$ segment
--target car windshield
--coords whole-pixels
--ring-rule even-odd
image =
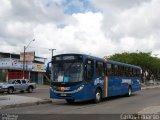
[[[15,80],[8,80],[8,84],[14,84],[15,82]]]
[[[53,82],[78,82],[82,81],[83,67],[82,63],[80,62],[72,61],[74,62],[62,62],[54,63],[53,66]]]

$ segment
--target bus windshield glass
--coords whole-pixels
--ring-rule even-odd
[[[76,61],[72,61],[68,62],[62,61],[63,62],[59,62],[53,63],[53,69],[52,67],[53,73],[53,82],[59,82],[57,83],[66,82],[78,82],[82,81],[83,71],[83,66],[82,62]]]

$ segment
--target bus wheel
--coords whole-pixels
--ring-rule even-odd
[[[131,87],[128,88],[128,92],[127,96],[130,97],[132,95],[132,91]]]
[[[66,102],[70,104],[73,103],[74,103],[74,99],[66,99]]]
[[[100,102],[102,98],[102,94],[100,89],[97,89],[95,93],[95,97],[94,101],[95,103],[99,103]]]

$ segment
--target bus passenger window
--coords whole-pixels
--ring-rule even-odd
[[[137,76],[137,72],[136,69],[133,69],[133,77],[136,77]]]
[[[123,70],[123,66],[119,66],[118,69],[120,78],[121,77],[123,77],[123,72],[124,74]]]
[[[137,76],[135,77],[141,77],[141,73],[139,69],[136,69]]]
[[[112,69],[111,64],[107,63],[107,74],[109,77],[112,73]]]
[[[125,77],[129,77],[129,68],[127,67],[125,67]]]
[[[118,76],[118,65],[114,65],[114,76]]]
[[[92,80],[93,79],[94,71],[94,65],[93,60],[87,60],[86,69],[85,67],[86,75],[86,81],[88,81],[88,82]]]
[[[97,77],[104,76],[104,67],[103,62],[96,62],[96,73]]]
[[[133,69],[131,68],[129,68],[129,77],[133,77]]]

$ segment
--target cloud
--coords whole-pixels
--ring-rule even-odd
[[[12,1],[12,0],[10,2],[12,6],[12,12],[11,10],[14,19],[19,21],[28,22],[49,22],[51,21],[57,23],[62,22],[64,18],[65,20],[65,16],[62,9],[59,8],[56,3],[58,2],[54,1],[48,0],[47,1],[46,3],[41,0],[32,0],[34,1],[28,0],[23,1],[21,0],[16,0]]]
[[[140,51],[153,51],[155,54],[160,52],[159,46],[160,30],[159,18],[160,14],[160,0],[101,0],[101,2],[98,0],[76,0],[78,1],[70,0],[24,0],[26,1],[18,0],[1,0],[0,15],[0,39],[2,46],[0,51],[9,52],[14,52],[18,53],[23,51],[23,46],[28,44],[30,40],[34,38],[37,40],[29,46],[27,50],[36,51],[36,55],[47,57],[51,57],[51,52],[47,49],[52,48],[58,49],[53,54],[70,53],[82,53],[94,55],[102,57],[107,55],[107,56],[112,54],[131,51],[131,52],[139,50]]]
[[[100,2],[97,0],[93,0],[93,4],[98,7],[103,14],[104,15],[103,26],[102,24],[103,31],[106,37],[108,37],[111,39],[112,43],[117,49],[115,52],[134,51],[138,50],[147,51],[157,51],[155,46],[157,46],[157,42],[159,44],[158,39],[160,36],[159,32],[160,30],[160,25],[158,21],[159,19],[160,11],[159,4],[160,6],[160,1],[158,0],[130,0],[132,1],[124,0],[120,0],[122,1],[116,0],[111,0],[107,1],[103,0]],[[158,51],[160,52],[160,48]]]
[[[106,0],[108,1],[104,0],[100,0],[102,1],[100,3],[99,0],[92,0],[92,3],[97,7],[104,12],[112,12],[117,11],[115,12],[120,11],[121,11],[136,7],[144,3],[145,2],[149,2],[152,0]]]
[[[66,24],[74,23],[74,21],[71,16],[64,14],[63,9],[58,6],[61,2],[61,0],[31,0],[24,0],[26,1],[18,0],[13,0],[15,1],[9,0],[1,0],[0,15],[0,40],[2,44],[3,42],[4,47],[1,47],[1,51],[6,51],[6,46],[8,47],[7,51],[10,52],[14,50],[15,50],[14,52],[24,51],[23,50],[23,46],[28,44],[30,40],[32,40],[36,34],[34,29],[44,24],[51,24],[53,25]],[[19,49],[16,47],[19,46]],[[15,47],[16,49],[13,48]]]
[[[102,13],[95,13],[89,12],[85,13],[81,13],[73,14],[72,17],[78,22],[65,26],[62,30],[61,28],[57,28],[56,25],[52,24],[46,24],[35,27],[36,39],[40,40],[35,44],[40,47],[46,46],[52,48],[56,48],[56,54],[65,53],[82,53],[95,55],[102,56],[104,53],[105,55],[106,50],[111,47],[110,44],[110,40],[107,40],[104,35],[101,28],[102,26],[103,17]],[[43,41],[43,44],[39,44],[42,43]]]

